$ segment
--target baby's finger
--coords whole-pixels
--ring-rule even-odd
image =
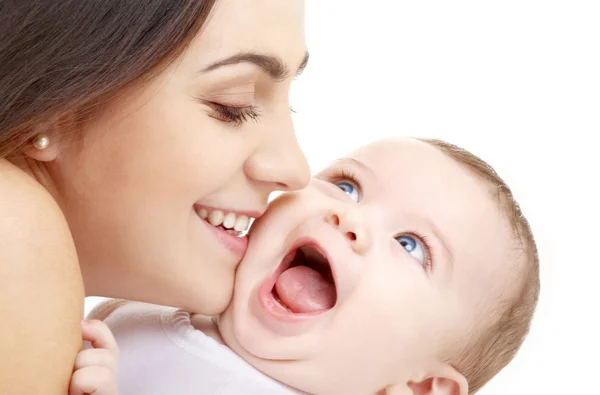
[[[112,372],[116,374],[117,368],[118,363],[116,355],[111,351],[106,349],[89,349],[80,352],[77,356],[74,367],[74,370],[79,370],[87,367],[94,366],[98,366],[105,367],[109,368]]]
[[[107,368],[99,366],[94,366],[78,370],[74,373],[72,377],[69,391],[69,395],[84,395],[88,394],[99,395],[116,395],[118,392],[115,375]]]
[[[82,332],[83,340],[90,342],[94,348],[102,348],[107,349],[118,355],[118,347],[115,339],[112,333],[108,327],[104,322],[97,320],[90,320],[88,321],[82,321]]]

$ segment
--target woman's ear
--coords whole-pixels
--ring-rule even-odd
[[[28,157],[34,160],[42,162],[49,162],[54,160],[57,158],[59,151],[59,139],[61,134],[59,128],[59,122],[57,121],[45,122],[34,127],[34,136],[23,149],[23,153]]]

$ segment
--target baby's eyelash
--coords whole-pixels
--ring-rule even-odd
[[[347,182],[351,184],[356,190],[358,194],[358,203],[362,198],[363,194],[362,187],[357,175],[352,169],[344,168],[336,168],[332,170],[332,174],[326,176],[326,181],[335,184],[342,182]]]
[[[224,122],[233,123],[236,127],[250,120],[257,121],[260,115],[256,107],[251,105],[244,107],[234,107],[212,102],[205,103],[212,108],[216,113],[212,117]]]
[[[358,189],[360,194],[361,189],[361,185],[359,180],[355,173],[350,169],[346,169],[342,168],[340,169],[335,169],[333,175],[329,176],[329,180],[331,183],[335,183],[343,181],[350,181],[351,184]]]
[[[434,252],[426,236],[417,232],[414,231],[405,233],[408,234],[419,239],[423,245],[426,251],[425,252],[426,255],[424,264],[427,271],[431,271],[434,266]]]

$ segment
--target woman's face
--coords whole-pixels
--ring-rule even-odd
[[[307,60],[304,33],[304,0],[219,0],[200,34],[181,57],[149,84],[126,91],[91,118],[77,126],[82,129],[76,141],[66,139],[57,159],[47,164],[52,186],[70,224],[79,254],[88,294],[131,299],[178,306],[209,315],[222,311],[230,300],[235,269],[245,250],[246,240],[225,231],[223,227],[244,229],[250,217],[258,217],[264,212],[269,194],[276,190],[292,190],[304,187],[309,181],[309,169],[295,137],[290,114],[289,91],[292,80],[303,68]]]

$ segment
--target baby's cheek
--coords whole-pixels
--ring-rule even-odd
[[[408,263],[388,258],[381,258],[386,264],[380,266],[378,273],[371,276],[368,287],[369,291],[364,294],[373,310],[373,316],[379,316],[381,320],[386,320],[389,324],[396,321],[401,327],[405,327],[408,321],[416,324],[426,315],[428,310],[435,307],[435,303],[430,296],[430,286],[414,268],[402,268],[401,265]]]

